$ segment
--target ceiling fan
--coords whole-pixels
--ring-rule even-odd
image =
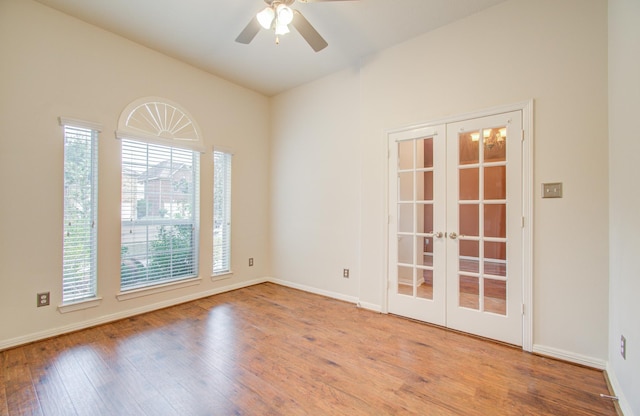
[[[312,48],[316,52],[325,48],[328,44],[303,15],[297,10],[290,7],[296,0],[264,0],[268,6],[254,16],[236,39],[236,42],[248,44],[253,40],[261,28],[274,30],[276,35],[276,43],[279,43],[279,36],[290,32],[288,25],[291,23]],[[297,0],[302,3],[340,1],[347,1],[345,0]]]

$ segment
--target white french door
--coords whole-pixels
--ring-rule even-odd
[[[390,136],[389,155],[393,167],[389,169],[390,199],[389,244],[389,275],[390,279],[388,301],[389,312],[445,326],[445,297],[446,241],[441,237],[446,226],[445,217],[446,178],[444,158],[446,149],[446,135],[444,125],[434,127],[401,132]]]
[[[389,134],[389,213],[389,271],[388,306],[389,312],[517,345],[522,345],[522,257],[522,112],[515,111],[506,113]]]

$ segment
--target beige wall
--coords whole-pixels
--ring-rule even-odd
[[[316,83],[311,83],[273,99],[271,157],[272,211],[279,212],[271,218],[272,276],[304,288],[313,288],[322,293],[356,302],[358,294],[360,260],[358,254],[360,215],[360,167],[358,115],[358,75],[349,71],[342,71]],[[343,269],[349,269],[351,277],[346,280],[343,276]]]
[[[607,2],[602,0],[512,0],[364,59],[358,66],[280,95],[274,100],[272,144],[274,200],[272,215],[272,241],[273,275],[286,281],[342,294],[344,283],[338,269],[344,263],[359,262],[352,279],[358,280],[357,300],[367,307],[380,308],[384,302],[386,243],[386,130],[507,104],[534,99],[534,215],[533,280],[534,312],[533,343],[538,350],[603,366],[607,357],[608,297],[607,24]],[[337,234],[310,225],[319,217],[330,219],[332,224],[349,224],[354,218],[360,224],[348,227],[354,232]],[[564,182],[564,199],[540,199],[541,182]],[[308,260],[334,265],[328,274],[308,270]],[[327,130],[326,123],[338,119],[341,127],[333,129],[329,139],[313,131],[317,128]],[[335,244],[358,247],[341,259],[333,252]],[[309,168],[313,166],[332,166],[331,179]],[[325,198],[316,198],[318,176]],[[283,177],[298,183],[295,187],[284,186]],[[338,160],[359,163],[359,167],[345,163],[334,163]],[[307,148],[307,144],[321,148],[321,153]],[[301,241],[287,237],[299,234]],[[311,112],[306,102],[314,102]],[[290,213],[280,207],[292,207]],[[304,122],[290,123],[301,118]]]
[[[39,337],[198,296],[265,277],[269,275],[268,228],[269,211],[268,154],[269,99],[31,1],[19,0],[0,0],[0,158],[0,176],[2,183],[0,214],[0,348]],[[120,113],[131,102],[144,96],[160,96],[178,103],[190,112],[201,128],[208,153],[201,155],[201,182],[200,285],[125,301],[117,301],[114,295],[119,291],[120,249],[120,146],[114,135]],[[99,295],[104,298],[100,307],[63,314],[55,309],[61,300],[63,143],[59,115],[103,124],[99,145],[99,254],[98,263]],[[211,282],[212,222],[212,147],[215,143],[235,151],[233,163],[233,277],[219,282]],[[36,292],[51,291],[52,306],[36,309]],[[255,258],[255,267],[247,267],[248,257]]]
[[[636,121],[640,112],[640,3],[636,0],[609,0],[609,98],[610,222],[610,320],[609,343],[609,375],[616,385],[618,394],[624,396],[621,402],[626,415],[640,415],[640,305],[638,299],[640,292],[640,280],[638,270],[638,257],[640,250],[640,187],[637,180],[640,157],[640,136]],[[620,338],[623,334],[627,340],[626,360],[620,355]]]

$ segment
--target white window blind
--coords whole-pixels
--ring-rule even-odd
[[[63,233],[63,303],[71,303],[96,296],[97,278],[97,162],[97,143],[98,131],[86,128],[63,124],[64,128],[64,220]]]
[[[121,252],[121,290],[125,291],[193,277],[198,274],[199,196],[199,153],[191,150],[123,139],[122,144]]]
[[[218,151],[214,150],[214,179],[213,202],[213,275],[222,274],[230,272],[231,256],[231,170],[232,154],[227,152]]]

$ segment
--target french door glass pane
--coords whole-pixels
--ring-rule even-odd
[[[478,144],[480,132],[476,131],[475,132],[463,133],[459,134],[459,161],[460,165],[475,164],[479,163],[479,148]]]
[[[417,269],[418,275],[421,278],[418,285],[416,289],[416,297],[424,299],[433,300],[433,270],[429,269]]]
[[[397,293],[410,296],[413,296],[413,267],[398,266],[398,282]]]
[[[479,242],[471,240],[459,240],[460,249],[459,268],[460,272],[474,273],[476,274],[480,272],[479,259]]]
[[[417,232],[427,234],[433,231],[433,204],[418,204],[418,217]]]
[[[479,236],[479,204],[461,204],[459,208],[459,234],[466,236]]]
[[[413,216],[414,209],[414,205],[410,203],[406,204],[398,204],[398,232],[405,233],[412,233],[414,224],[413,225],[414,214]]]
[[[433,201],[433,171],[426,171],[424,172],[416,172],[416,180],[417,184],[416,189],[416,200],[421,201]]]
[[[484,236],[487,237],[506,238],[506,204],[484,204]]]
[[[419,251],[418,262],[418,266],[426,266],[433,267],[433,237],[417,237],[417,246]]]
[[[429,242],[426,238],[422,236],[415,237],[416,257],[416,261],[415,265],[424,266],[424,256],[427,251],[428,246]]]
[[[459,275],[459,306],[478,310],[479,308],[480,291],[479,278],[475,277]]]
[[[495,162],[506,161],[506,127],[498,127],[500,128],[487,129],[483,130],[484,154],[484,162]]]
[[[495,166],[493,167],[486,167],[484,170],[484,200],[506,200],[506,166]]]
[[[471,168],[467,169],[459,169],[459,200],[479,200],[479,168]]]
[[[490,279],[484,279],[484,311],[490,312],[502,315],[506,315],[506,281]]]
[[[405,264],[409,264],[409,265],[413,264],[413,248],[412,237],[408,236],[400,235],[402,236],[398,236],[398,263]]]
[[[399,170],[407,170],[413,168],[413,149],[414,141],[402,141],[398,143],[398,166]]]
[[[506,242],[484,242],[484,273],[495,276],[506,277],[507,275],[506,248]]]
[[[399,201],[405,202],[414,200],[414,195],[413,190],[414,186],[413,181],[413,172],[402,172],[398,174],[399,187],[398,185],[399,193]]]
[[[417,144],[418,152],[420,152],[419,158],[419,162],[417,168],[433,168],[433,138],[427,138],[418,140],[417,139]]]

